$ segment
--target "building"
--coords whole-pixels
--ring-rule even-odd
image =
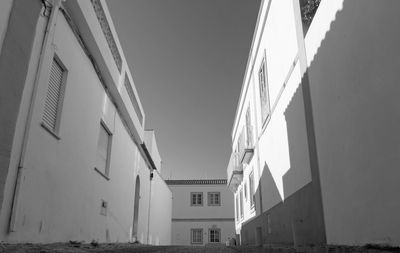
[[[235,227],[242,244],[259,245],[284,244],[298,247],[310,245],[350,245],[379,244],[400,245],[400,228],[399,224],[400,202],[395,200],[400,189],[398,165],[400,161],[400,139],[397,127],[400,122],[400,103],[397,95],[400,91],[398,70],[400,66],[400,35],[398,31],[400,19],[396,11],[400,8],[400,2],[396,1],[351,0],[291,1],[262,0],[243,81],[232,132],[232,154],[227,170],[228,185],[234,194],[235,204]]]
[[[6,242],[50,242],[76,240],[107,242],[125,242],[135,240],[150,244],[169,244],[171,221],[171,192],[156,170],[161,170],[161,160],[152,131],[145,132],[145,115],[106,4],[105,0],[52,0],[44,1],[6,0],[0,2],[0,168],[0,240]],[[160,215],[152,209],[164,206],[165,212]],[[165,229],[155,229],[162,225]]]
[[[230,238],[235,237],[234,224],[234,220],[233,201],[230,193],[226,186],[227,181],[224,179],[201,179],[197,180],[165,180],[172,192],[173,201],[172,222],[172,245],[196,245],[219,244],[224,244]]]

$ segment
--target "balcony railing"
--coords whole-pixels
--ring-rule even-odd
[[[231,155],[229,163],[227,169],[227,178],[228,186],[232,192],[236,192],[238,186],[239,186],[243,179],[243,167],[241,163],[239,161],[239,153],[234,151]]]

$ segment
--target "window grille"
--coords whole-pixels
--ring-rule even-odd
[[[221,203],[220,192],[209,192],[208,195],[208,205],[211,206],[219,206]]]
[[[194,206],[202,206],[203,204],[203,193],[199,192],[192,192],[191,195],[191,205]]]
[[[220,241],[220,229],[210,229],[209,232],[209,242],[212,243],[219,243]]]
[[[203,229],[191,229],[191,243],[194,244],[203,244]]]

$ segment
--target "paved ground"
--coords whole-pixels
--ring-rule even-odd
[[[231,253],[246,252],[257,253],[256,249],[247,249],[244,251],[238,247],[215,246],[211,247],[201,247],[179,246],[150,246],[134,244],[101,244],[94,246],[90,244],[84,244],[58,243],[53,244],[0,244],[0,252],[31,253],[70,252],[84,253],[101,252],[107,252],[120,253],[124,252],[141,253]]]
[[[295,249],[286,247],[277,247],[273,248],[269,247],[227,247],[222,245],[218,246],[193,247],[187,246],[149,246],[137,244],[120,243],[92,245],[91,244],[69,243],[41,244],[6,244],[0,243],[0,252],[27,253],[48,253],[52,252],[59,253],[69,252],[86,253],[102,252],[119,253],[127,252],[128,253],[211,253],[293,253],[297,252],[306,253],[375,253],[386,253],[393,252],[400,253],[400,248],[376,247],[372,246],[356,247],[330,246],[322,247],[314,247],[304,248],[296,251]]]

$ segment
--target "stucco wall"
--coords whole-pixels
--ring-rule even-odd
[[[214,221],[208,222],[210,221],[194,222],[187,221],[183,222],[172,222],[172,245],[191,245],[191,229],[199,228],[203,229],[203,244],[195,244],[198,245],[204,245],[209,243],[209,229],[214,227],[220,229],[221,244],[225,244],[229,237],[230,238],[235,237],[234,228],[234,223],[231,221],[227,221],[223,222],[219,221]]]
[[[172,192],[163,180],[158,172],[154,170],[154,176],[152,182],[151,198],[150,217],[150,232],[151,240],[149,237],[149,243],[155,245],[171,245],[171,229],[172,207]]]
[[[398,132],[400,117],[398,93],[399,95],[400,37],[398,30],[400,19],[397,11],[400,7],[399,1],[383,1],[379,3],[373,0],[335,1],[336,12],[328,27],[329,31],[316,27],[315,32],[321,32],[322,36],[315,36],[323,39],[315,56],[312,51],[307,53],[307,58],[314,58],[308,70],[318,152],[325,220],[328,243],[339,244],[387,243],[400,245],[400,229],[398,218],[400,211],[400,202],[396,200],[400,190],[398,165],[400,161],[400,138]],[[328,8],[331,1],[325,1]],[[314,33],[311,26],[309,32]]]
[[[234,214],[233,205],[233,199],[231,194],[225,185],[169,185],[172,192],[173,200],[173,207],[172,218],[233,218]],[[207,192],[221,192],[221,206],[208,206],[207,201]],[[203,192],[203,206],[191,206],[190,197],[191,192]]]
[[[6,241],[21,241],[44,242],[73,240],[128,241],[133,217],[134,182],[136,174],[147,174],[145,178],[149,181],[149,172],[113,105],[108,98],[91,64],[62,15],[59,15],[52,48],[68,71],[58,140],[40,125],[47,86],[48,72],[52,57],[45,62],[33,111],[25,160],[24,178],[20,194],[16,232],[7,235]],[[112,133],[112,147],[111,151],[109,181],[94,170],[96,156],[97,142],[101,118]],[[147,230],[147,218],[139,216],[141,221],[139,231],[144,235]],[[108,202],[107,215],[100,215],[101,199]],[[148,193],[144,179],[142,193]],[[143,208],[147,210],[148,204],[144,204]]]
[[[1,21],[0,25],[2,40],[0,55],[0,124],[1,128],[0,135],[0,200],[1,204],[0,227],[0,237],[8,231],[12,196],[15,186],[16,176],[22,143],[22,138],[28,110],[29,102],[36,73],[37,62],[39,57],[44,31],[46,24],[46,19],[40,16],[41,5],[39,1],[31,1],[27,2],[20,0],[14,1],[3,1],[0,3]]]
[[[0,2],[0,54],[4,38],[7,30],[8,22],[10,16],[13,0],[5,0]]]
[[[172,210],[172,244],[177,245],[190,245],[190,228],[203,228],[203,242],[208,244],[208,229],[215,225],[216,227],[221,229],[221,243],[224,243],[227,238],[235,235],[234,220],[234,207],[232,194],[228,189],[226,185],[169,185],[172,192],[173,201]],[[190,192],[203,192],[203,206],[190,206]],[[221,206],[208,206],[208,202],[207,198],[208,192],[220,192],[221,202]],[[197,219],[203,219],[200,221]]]

